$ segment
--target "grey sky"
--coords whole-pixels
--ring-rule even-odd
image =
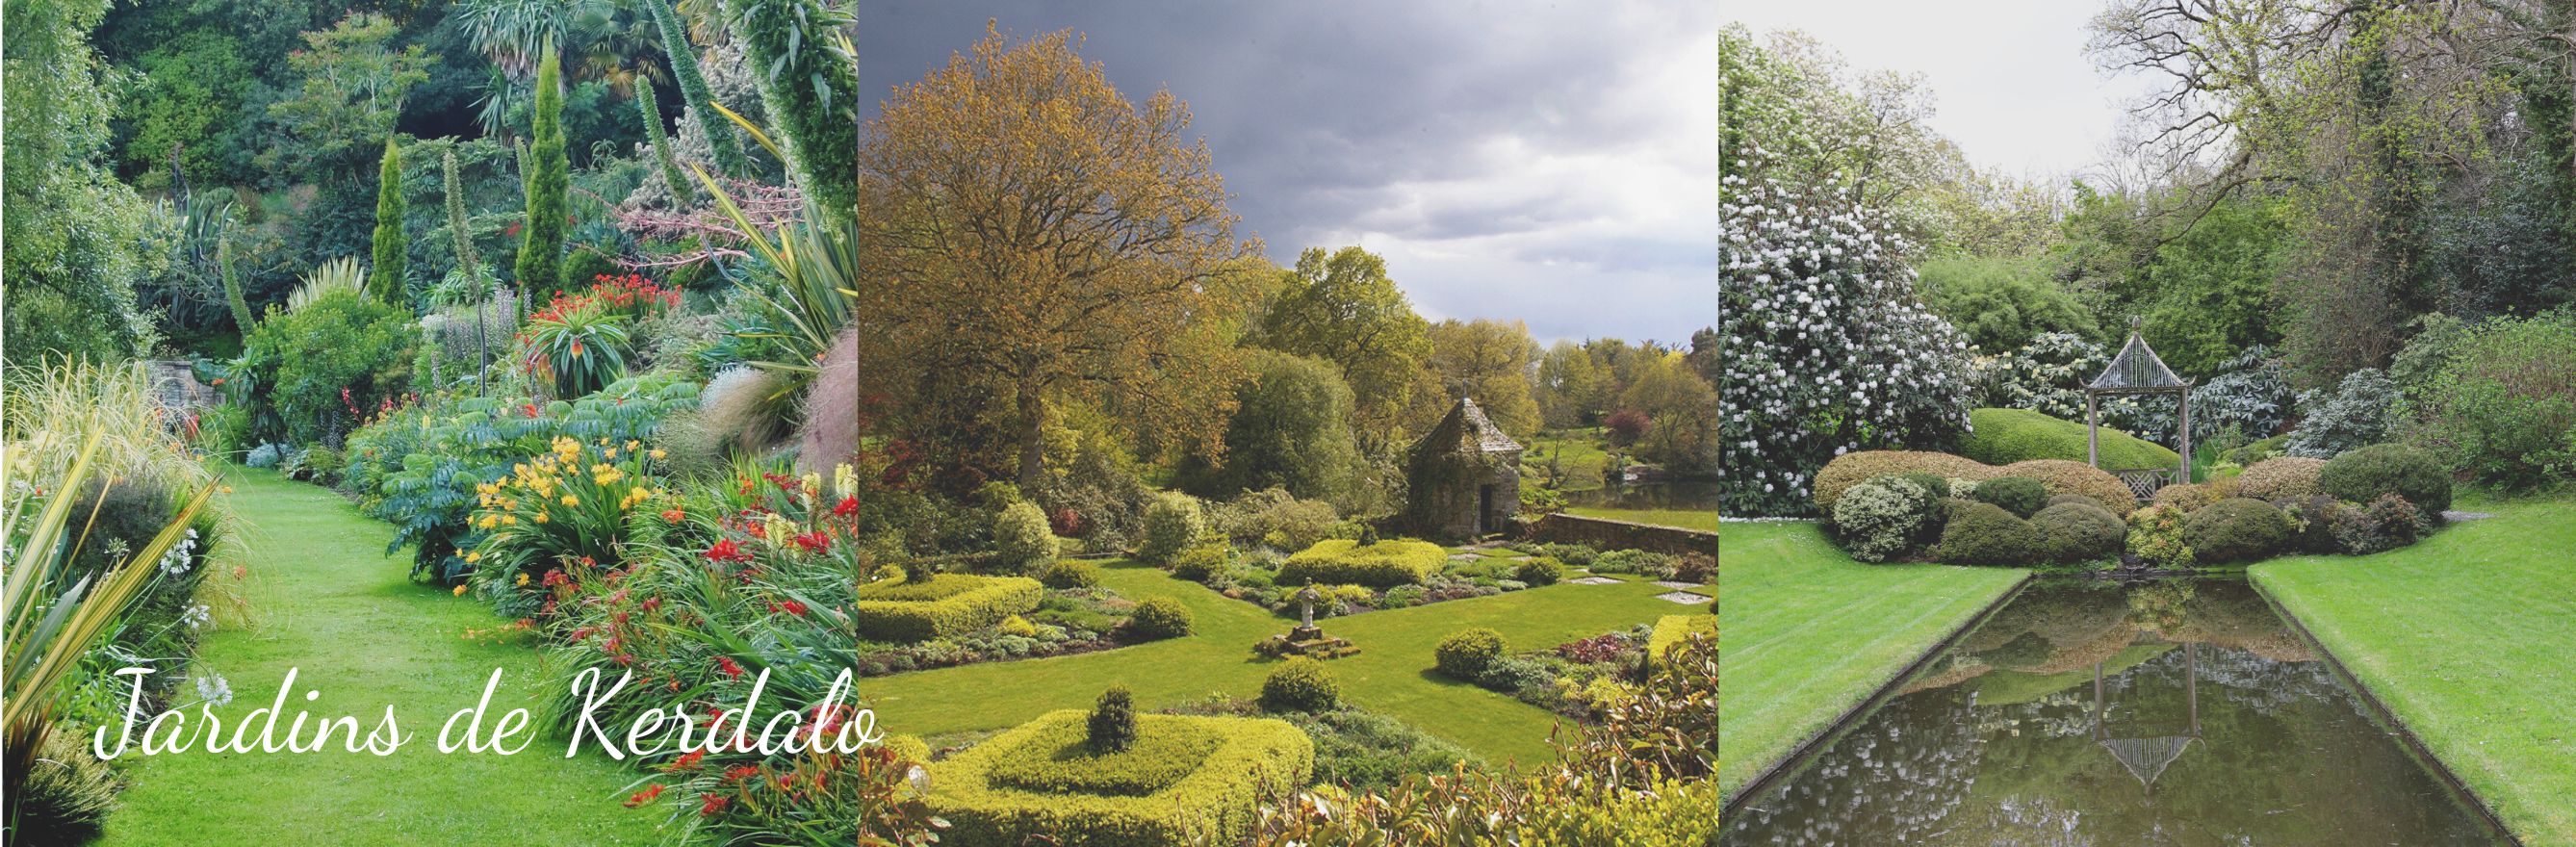
[[[894,85],[915,80],[982,37],[988,17],[1016,38],[1069,27],[1086,37],[1080,51],[1134,100],[1166,87],[1189,105],[1244,222],[1284,265],[1306,246],[1361,245],[1386,257],[1390,273],[1427,317],[1522,319],[1539,339],[1612,336],[1678,341],[1714,321],[1716,7],[1709,2],[1200,2],[1137,0],[1074,3],[1015,0],[1011,2],[871,2],[860,7],[862,86],[880,97]]]

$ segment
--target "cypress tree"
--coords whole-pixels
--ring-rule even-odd
[[[522,245],[516,260],[515,273],[517,284],[532,291],[549,290],[559,285],[563,250],[569,166],[562,123],[562,102],[557,51],[550,43],[543,52],[536,81],[531,139],[526,160],[525,182],[526,214]]]
[[[700,70],[695,49],[687,37],[676,10],[668,6],[665,0],[643,0],[660,32],[662,46],[671,62],[685,102],[708,138],[714,160],[722,175],[743,176],[751,173],[751,165],[734,134],[730,121],[719,114],[712,106],[712,95]]]
[[[654,90],[649,78],[637,76],[635,94],[647,139],[652,144],[665,179],[673,196],[674,206],[685,206],[692,196],[685,172],[681,169],[670,139],[663,134],[663,126]]]
[[[369,293],[381,301],[400,304],[405,298],[404,286],[407,269],[407,239],[403,229],[404,205],[399,149],[389,137],[381,162],[379,196],[372,246],[373,269],[368,282]]]
[[[858,98],[854,58],[832,44],[831,34],[855,21],[846,9],[815,0],[725,0],[737,34],[744,39],[772,125],[778,129],[778,141],[795,182],[837,232],[847,229],[854,221],[857,202]]]

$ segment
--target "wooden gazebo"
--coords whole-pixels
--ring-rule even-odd
[[[2185,652],[2185,694],[2187,705],[2186,722],[2176,725],[2169,720],[2146,723],[2148,735],[2124,735],[2114,730],[2110,721],[2103,666],[2097,662],[2094,666],[2094,708],[2092,714],[2092,735],[2094,741],[2108,751],[2151,794],[2160,775],[2186,751],[2193,742],[2202,740],[2202,730],[2197,719],[2197,642],[2185,641],[2182,645]]]
[[[2108,468],[2143,499],[2148,498],[2169,479],[2174,483],[2189,483],[2192,453],[2189,399],[2192,382],[2177,377],[2147,344],[2139,331],[2139,322],[2133,319],[2132,331],[2124,346],[2102,373],[2084,387],[2088,436],[2088,463],[2100,468],[2098,404],[2103,396],[2175,394],[2179,397],[2180,464],[2169,476],[2165,468]]]

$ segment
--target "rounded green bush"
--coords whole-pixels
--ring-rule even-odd
[[[1311,658],[1301,656],[1290,658],[1266,677],[1261,689],[1260,702],[1264,709],[1277,712],[1295,711],[1308,712],[1328,711],[1339,705],[1339,686],[1337,680],[1322,663]]]
[[[2327,460],[2303,457],[2277,457],[2259,461],[2247,467],[2238,478],[2238,492],[2244,496],[2270,501],[2286,498],[2303,498],[2317,493],[2320,475]]]
[[[2220,499],[2217,490],[2207,484],[2186,483],[2167,485],[2159,488],[2152,499],[2153,504],[2172,507],[2184,513],[2194,512]]]
[[[1135,608],[1127,624],[1129,630],[1146,639],[1158,639],[1185,636],[1192,633],[1194,624],[1193,616],[1189,609],[1179,601],[1168,596],[1156,595],[1146,599]]]
[[[2452,499],[2451,476],[2435,458],[2423,450],[2404,444],[2389,443],[2368,446],[2342,454],[2327,462],[2318,476],[2318,491],[2344,501],[2367,504],[2386,494],[2396,494],[2431,516],[2448,509]]]
[[[1981,408],[1970,413],[1971,431],[1962,442],[1960,454],[1980,462],[1999,465],[2037,459],[2084,461],[2088,459],[2088,432],[2084,424],[2025,409]],[[2110,468],[2172,467],[2179,465],[2180,455],[2171,449],[2104,426],[2099,429],[2100,466]]]
[[[1916,545],[1939,513],[1941,501],[1928,495],[1922,485],[1909,476],[1882,476],[1846,489],[1837,505],[1834,530],[1854,559],[1865,562],[1883,562],[1901,555]]]
[[[2046,505],[2049,495],[2045,485],[2038,480],[2024,477],[2007,476],[1979,482],[1969,494],[1971,499],[2001,507],[2018,517],[2027,518],[2039,511]]]
[[[1227,551],[1222,545],[1204,544],[1186,548],[1173,558],[1171,572],[1175,578],[1196,582],[1206,582],[1211,576],[1224,571],[1228,561]]]
[[[1095,751],[1104,752],[1124,751],[1134,744],[1137,734],[1132,695],[1125,686],[1112,686],[1102,694],[1087,722],[1087,739]]]
[[[1100,568],[1092,562],[1076,560],[1059,560],[1051,562],[1043,568],[1040,579],[1047,587],[1057,589],[1081,589],[1097,587],[1100,581]]]
[[[2292,533],[2289,521],[2282,511],[2260,500],[2237,497],[2220,500],[2191,513],[2185,521],[2184,537],[2198,561],[2208,563],[2254,561],[2280,551]]]
[[[1142,539],[1135,550],[1136,557],[1148,564],[1165,565],[1182,550],[1196,542],[1206,529],[1200,502],[1196,498],[1177,492],[1163,492],[1156,495],[1146,508],[1143,517]]]
[[[2037,534],[2034,551],[2037,561],[2047,563],[2070,563],[2096,560],[2116,556],[2122,549],[2127,530],[2125,522],[2089,498],[2068,497],[2066,502],[2052,504],[2033,515],[2030,521]]]
[[[1037,505],[1024,501],[1016,501],[1003,508],[995,519],[994,534],[994,551],[1002,570],[1025,572],[1051,560],[1056,553],[1057,541],[1043,512]]]
[[[1563,565],[1554,558],[1545,556],[1537,556],[1519,563],[1514,570],[1514,579],[1532,586],[1552,585],[1563,578]]]
[[[2328,554],[2343,552],[2343,545],[2334,533],[2350,507],[2331,497],[2320,494],[2310,495],[2272,500],[2274,506],[2282,510],[2293,527],[2284,549],[2307,553]]]
[[[1473,683],[1481,679],[1493,662],[1506,652],[1506,643],[1501,633],[1489,628],[1474,628],[1454,633],[1442,640],[1435,649],[1436,668],[1441,673],[1454,679]]]
[[[1942,533],[1938,548],[1940,559],[1948,563],[2015,565],[2031,562],[2038,545],[2038,533],[2032,524],[1991,503],[1954,500],[1949,520]]]

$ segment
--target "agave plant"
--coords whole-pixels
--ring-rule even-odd
[[[353,257],[342,257],[326,261],[304,275],[303,280],[290,294],[286,301],[286,311],[297,311],[326,294],[339,290],[363,291],[367,270]]]

